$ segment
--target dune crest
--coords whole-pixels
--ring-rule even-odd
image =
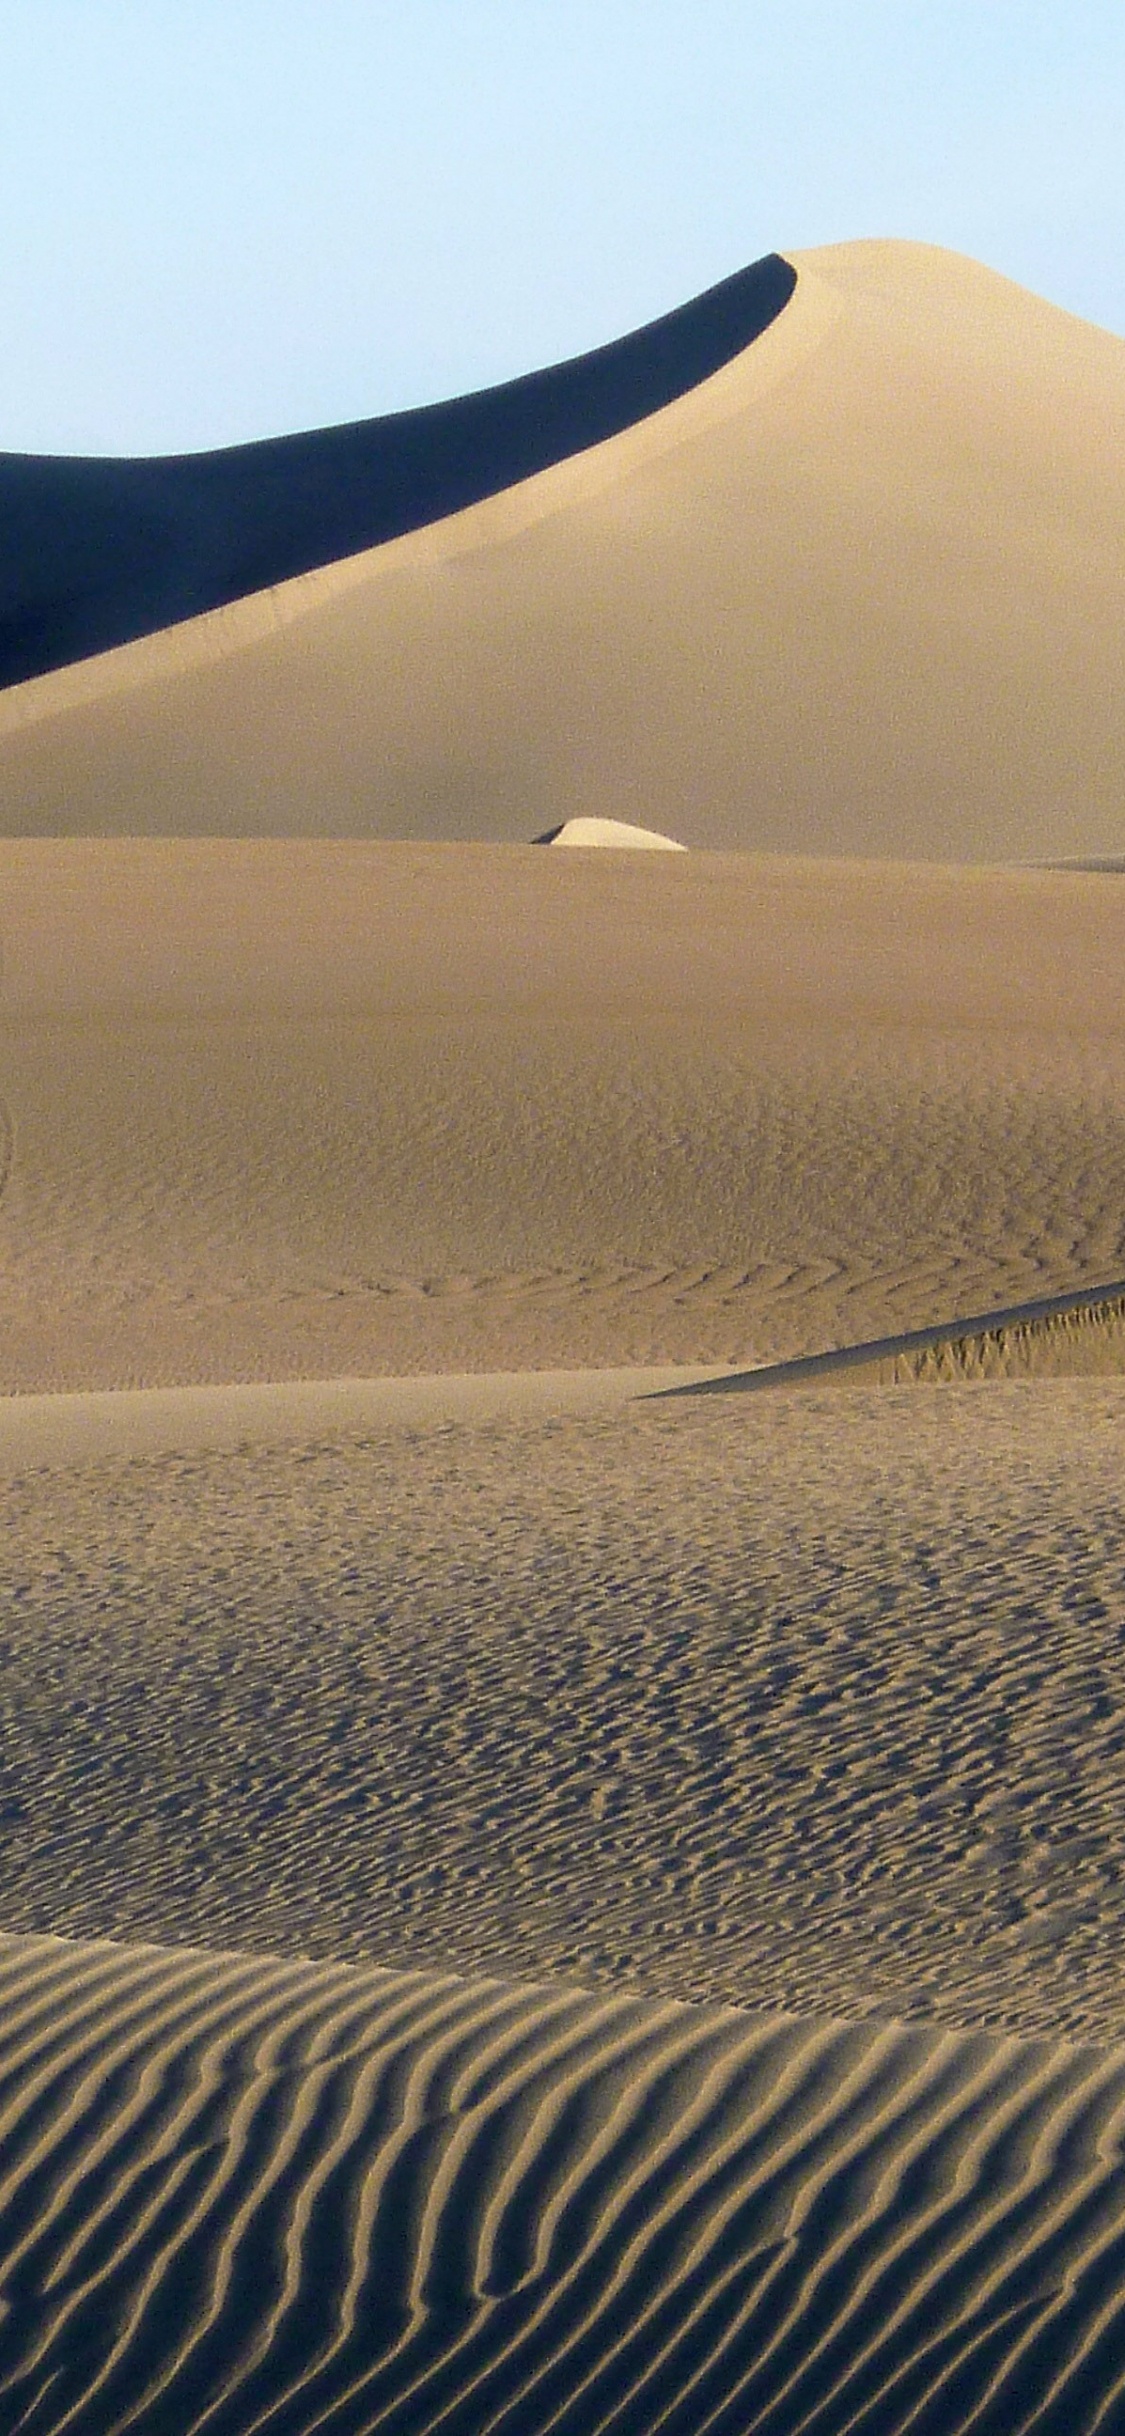
[[[630,428],[694,387],[754,341],[790,300],[797,275],[776,254],[756,263],[652,324],[570,362],[446,403],[344,426],[174,458],[77,459],[0,455],[0,685],[9,685],[200,614],[444,519]]]
[[[626,849],[657,849],[681,852],[685,850],[679,841],[656,832],[612,819],[579,816],[536,838],[535,843],[563,847]]]
[[[855,244],[797,254],[793,297],[750,345],[678,397],[613,435],[441,520],[0,696],[0,827],[8,833],[247,834],[522,839],[529,801],[556,827],[607,803],[692,845],[962,860],[1111,858],[1120,855],[1125,748],[1117,715],[1119,605],[1125,565],[1125,345],[960,257],[920,245]]]

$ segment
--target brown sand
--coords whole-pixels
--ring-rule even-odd
[[[178,1450],[46,1463],[0,1475],[5,1662],[5,1922],[10,1929],[243,1948],[518,1978],[627,1983],[653,1995],[846,2015],[899,2014],[1038,2037],[1125,2042],[1125,1879],[1122,1872],[1125,1381],[1040,1381],[939,1388],[835,1388],[427,1421],[393,1417],[357,1430],[307,1408],[288,1443],[245,1418],[243,1444]]]
[[[858,244],[799,255],[793,301],[744,353],[689,394],[609,441],[447,521],[132,646],[10,690],[0,700],[0,829],[8,833],[317,834],[519,840],[579,816],[620,818],[699,846],[962,859],[1120,855],[1125,781],[1121,592],[1125,561],[1125,346],[960,257],[919,245]]]
[[[1123,2422],[1125,1376],[1125,1335],[1125,892],[1119,871],[938,868],[952,854],[1103,860],[1120,852],[1121,344],[925,248],[857,247],[804,259],[794,303],[743,359],[642,427],[444,526],[2,698],[0,736],[0,1457],[0,2426],[22,2436],[895,2436],[1110,2436]],[[502,843],[580,816],[623,818],[698,843],[897,853],[879,865],[744,853],[547,853]],[[877,1366],[742,1394],[733,1370],[865,1344]],[[1090,1287],[1116,1290],[1083,1314],[1017,1311]]]
[[[0,2244],[6,2290],[20,2296],[0,2331],[0,2387],[10,2426],[91,2430],[472,2430],[830,2430],[1112,2428],[1121,2410],[1120,2205],[1125,2058],[898,2027],[853,2028],[431,1976],[320,1969],[207,1954],[4,1940],[0,1948],[0,2081],[7,2104]]]
[[[0,853],[3,1105],[12,1154],[0,1205],[4,1293],[0,1385],[18,1392],[381,1373],[767,1361],[878,1338],[1125,1276],[1125,893],[1115,875],[824,865],[758,858],[334,844],[19,842]]]
[[[3,1517],[5,1922],[1,1951],[0,2409],[39,2436],[346,2431],[773,2431],[1109,2431],[1121,2413],[1125,2085],[1121,1978],[1125,1383],[843,1389],[459,1418],[414,1409],[357,1432],[324,1390],[296,1392],[330,1434],[289,1439],[244,1409],[242,1446],[80,1461],[37,1440],[39,1398],[7,1415]]]

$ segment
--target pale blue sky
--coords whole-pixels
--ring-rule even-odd
[[[765,252],[878,234],[923,238],[967,251],[1073,310],[1125,333],[1125,7],[1118,0],[644,0],[30,0],[0,0],[0,448],[134,453],[199,447],[387,411],[505,378],[618,335]]]

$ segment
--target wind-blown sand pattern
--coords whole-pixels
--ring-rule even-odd
[[[1115,2427],[1122,2402],[1125,2056],[885,2025],[845,2026],[428,1976],[250,1964],[236,1957],[8,1939],[0,1947],[5,2168],[0,2194],[0,2253],[7,2307],[0,2338],[0,2389],[8,2428],[91,2436],[138,2429],[483,2431],[801,2430],[1090,2431]]]
[[[5,1288],[0,1389],[22,1392],[418,1371],[769,1362],[887,1337],[1125,1276],[1125,893],[1115,875],[828,865],[786,859],[364,844],[23,840],[0,850],[0,1095],[13,1123],[14,1157],[0,1207]]]
[[[1002,1324],[979,1332],[942,1341],[917,1353],[893,1354],[879,1374],[894,1383],[910,1377],[918,1382],[981,1378],[1125,1376],[1125,1293],[1099,1299],[1082,1310]]]
[[[315,2436],[1115,2436],[1125,2424],[1125,918],[1120,691],[1125,349],[986,273],[928,248],[869,245],[768,262],[600,356],[413,417],[141,467],[0,461],[0,949],[0,2432],[10,2436]]]
[[[1125,1379],[1039,1380],[933,1388],[817,1386],[750,1397],[739,1394],[343,1426],[328,1402],[319,1434],[310,1390],[294,1436],[192,1444],[155,1451],[19,1465],[13,1430],[0,1483],[0,1588],[4,1635],[4,1919],[10,1929],[227,1947],[514,1978],[624,1984],[664,1997],[856,2016],[876,2011],[1028,2036],[1124,2044],[1125,1520]]]

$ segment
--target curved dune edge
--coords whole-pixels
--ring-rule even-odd
[[[338,1433],[412,1429],[508,1418],[597,1414],[641,1397],[666,1393],[727,1374],[705,1365],[666,1365],[655,1367],[464,1373],[32,1394],[0,1397],[0,1473],[131,1456],[324,1438]]]
[[[570,820],[538,837],[533,843],[555,847],[641,850],[687,851],[680,842],[664,834],[613,819],[585,816]]]
[[[431,524],[625,431],[699,384],[754,343],[792,298],[797,273],[772,253],[641,328],[570,360],[486,389],[405,412],[190,454],[137,458],[61,457],[0,453],[0,682],[39,675]]]
[[[586,814],[649,824],[695,847],[987,863],[1109,859],[1122,852],[1118,645],[1125,479],[1119,437],[1125,404],[1125,345],[960,257],[924,246],[868,243],[795,256],[796,292],[764,335],[673,404],[475,506],[112,652],[13,688],[0,701],[0,827],[12,835],[309,836],[514,841]]]
[[[639,1401],[755,1391],[845,1378],[858,1386],[955,1383],[983,1380],[1125,1376],[1125,1292],[1125,1288],[1083,1290],[967,1323],[955,1323],[748,1370],[705,1364],[425,1374],[20,1394],[0,1397],[0,1472],[247,1445],[273,1445],[335,1436],[548,1416],[593,1416]]]
[[[0,2054],[5,2126],[0,2243],[6,2311],[0,2330],[0,2404],[7,2426],[110,2436],[127,2428],[254,2430],[508,2430],[804,2430],[1108,2429],[1121,2405],[1125,2288],[1125,2054],[869,2021],[855,2024],[650,2003],[633,1996],[33,1937],[0,1939]]]
[[[62,713],[224,661],[361,589],[375,576],[392,578],[443,567],[516,541],[543,521],[597,499],[630,473],[646,467],[727,423],[785,382],[821,347],[846,309],[842,299],[811,270],[801,269],[793,300],[751,345],[689,391],[624,430],[452,515],[135,640],[0,690],[0,738]]]
[[[1125,1375],[1125,1283],[1049,1297],[970,1320],[950,1323],[780,1363],[703,1379],[659,1392],[676,1395],[753,1390],[818,1382],[843,1374],[861,1385]]]

